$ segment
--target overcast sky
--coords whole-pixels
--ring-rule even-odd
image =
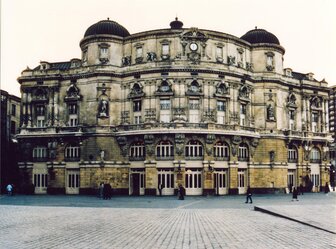
[[[286,51],[284,58],[284,68],[288,67],[298,72],[304,73],[313,72],[317,80],[325,79],[330,85],[336,85],[336,0],[210,0],[102,0],[1,0],[1,88],[15,95],[20,95],[19,85],[16,79],[27,66],[33,68],[37,66],[41,60],[51,62],[68,61],[73,58],[81,58],[79,43],[88,27],[93,24],[108,17],[122,25],[131,33],[164,28],[169,28],[169,23],[177,16],[184,24],[184,28],[195,27],[219,31],[240,37],[256,26],[275,34]]]

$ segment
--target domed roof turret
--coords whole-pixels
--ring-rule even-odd
[[[103,20],[96,23],[90,26],[86,31],[84,35],[84,37],[90,36],[93,35],[105,35],[103,34],[109,35],[113,35],[122,37],[126,37],[130,35],[130,34],[126,28],[114,21],[107,19],[108,20]]]
[[[257,27],[254,29],[249,31],[240,38],[246,41],[247,41],[252,44],[263,43],[267,43],[280,45],[280,43],[277,37],[273,34],[263,29],[258,29]]]
[[[183,26],[183,22],[179,21],[177,17],[176,16],[175,20],[170,23],[171,29],[181,29]]]

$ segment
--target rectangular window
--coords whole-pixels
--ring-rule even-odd
[[[78,147],[74,147],[70,146],[66,148],[65,153],[65,158],[79,158],[79,152],[80,148]]]
[[[189,102],[189,109],[192,110],[199,110],[199,100],[197,99],[190,99]]]
[[[45,126],[45,117],[43,116],[37,116],[37,127],[39,127],[40,128]]]
[[[16,114],[16,105],[14,104],[12,104],[11,113],[12,116],[15,116]]]
[[[141,100],[135,100],[137,101],[133,101],[133,112],[141,112]]]
[[[140,124],[141,122],[141,113],[135,113],[134,116],[134,124]]]
[[[163,99],[161,100],[160,101],[160,122],[164,122],[166,123],[170,122],[171,104],[171,103],[170,99]]]
[[[46,174],[34,174],[34,181],[33,183],[35,187],[47,187],[48,185],[48,175]]]
[[[143,52],[142,47],[138,47],[137,49],[136,47],[136,57],[139,58],[143,57]]]
[[[226,107],[225,106],[225,102],[223,101],[217,101],[217,111],[225,111]]]
[[[216,50],[216,58],[223,58],[223,48],[221,47],[217,47]]]
[[[33,149],[33,158],[46,158],[47,154],[47,149],[44,147],[37,147]]]
[[[168,55],[169,53],[169,45],[167,44],[163,44],[162,47],[162,55]]]
[[[10,130],[11,134],[16,134],[16,122],[15,121],[11,121]]]
[[[240,114],[242,114],[246,115],[246,104],[241,104],[240,107]]]

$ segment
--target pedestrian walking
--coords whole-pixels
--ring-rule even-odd
[[[252,202],[252,192],[250,188],[250,186],[248,186],[246,194],[246,202],[244,203],[248,203],[249,200],[251,204]]]
[[[8,184],[6,188],[7,192],[7,195],[10,196],[13,194],[13,186],[10,184]]]
[[[162,189],[164,188],[162,183],[160,183],[158,187],[159,192],[159,196],[162,196]]]
[[[298,192],[296,188],[294,186],[292,196],[292,201],[296,200],[297,202],[298,200]]]
[[[99,198],[103,198],[103,192],[104,186],[104,182],[101,182],[99,186],[99,191],[98,196]]]
[[[328,182],[326,182],[324,190],[325,194],[328,195],[329,191],[329,187]]]
[[[299,188],[299,192],[302,196],[304,193],[304,188],[302,184],[300,184]]]
[[[185,188],[181,185],[183,184],[179,184],[178,194],[179,198],[179,200],[184,200],[185,190]]]

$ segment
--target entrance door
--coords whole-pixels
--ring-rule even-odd
[[[45,194],[47,193],[48,179],[48,174],[44,173],[34,173],[33,176],[33,183],[35,187],[35,194]]]
[[[185,174],[185,183],[186,195],[201,195],[203,194],[202,183],[202,169],[188,169]]]
[[[218,169],[216,169],[216,170],[214,173],[214,186],[216,195],[224,195],[228,193],[227,184],[227,175],[226,173],[227,171],[223,169],[222,170]]]
[[[132,182],[133,190],[132,195],[137,196],[141,195],[140,194],[140,174],[138,173],[133,173],[132,176]]]
[[[247,189],[246,182],[246,170],[244,169],[238,169],[238,194],[245,194]]]
[[[134,196],[144,195],[145,191],[145,172],[142,170],[141,170],[134,172],[134,170],[130,176],[130,195],[136,195]]]
[[[67,173],[66,190],[66,194],[79,194],[79,188],[80,184],[79,179],[79,171],[68,171]]]
[[[287,178],[287,184],[288,188],[293,187],[297,186],[296,185],[295,176],[295,170],[290,170],[289,168]],[[290,191],[292,190],[290,189],[289,189]]]
[[[165,170],[162,169],[158,170],[158,186],[161,182],[163,186],[162,193],[162,195],[174,195],[174,186],[175,182],[174,177],[174,171],[169,169],[170,170]],[[159,191],[157,189],[157,195],[159,195]]]

